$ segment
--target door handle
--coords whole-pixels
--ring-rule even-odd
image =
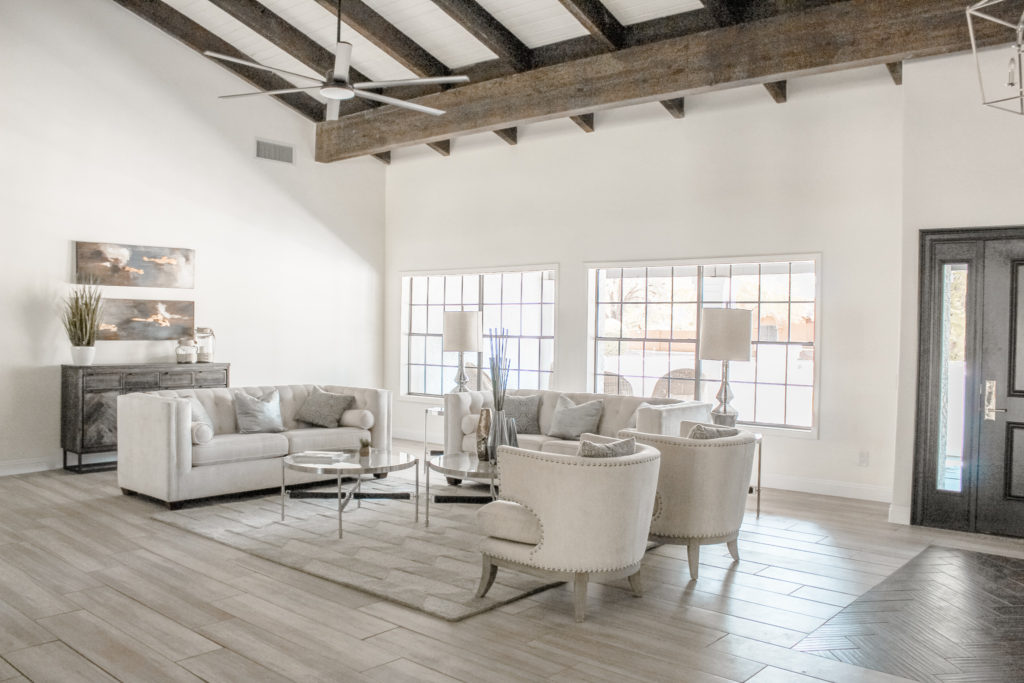
[[[984,388],[984,420],[988,421],[992,421],[996,420],[996,413],[1006,413],[1007,409],[1001,409],[996,407],[996,400],[997,384],[996,380],[986,380]]]

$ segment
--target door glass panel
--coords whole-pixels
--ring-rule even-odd
[[[1011,389],[1011,395],[1024,395],[1024,354],[1024,304],[1024,264],[1015,261],[1013,272],[1012,295],[1011,299],[1016,305],[1016,310],[1011,311],[1013,319],[1015,345],[1011,350],[1011,356],[1010,360],[1012,369],[1013,385]]]
[[[1009,424],[1007,428],[1007,439],[1010,441],[1008,451],[1010,455],[1007,462],[1008,471],[1006,476],[1008,496],[1018,498],[1024,498],[1024,428],[1018,424]]]
[[[940,378],[940,405],[937,462],[937,488],[943,491],[962,492],[963,446],[964,442],[966,369],[966,311],[968,264],[944,264],[943,271],[941,359]]]

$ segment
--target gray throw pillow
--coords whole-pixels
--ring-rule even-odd
[[[603,411],[603,399],[598,399],[581,404],[577,406],[573,401],[564,395],[560,395],[556,404],[549,436],[569,440],[577,440],[584,432],[596,432]]]
[[[540,402],[541,396],[539,395],[518,396],[506,395],[504,402],[504,409],[507,416],[515,420],[517,434],[540,434],[539,415]]]
[[[688,435],[688,439],[707,440],[734,436],[739,434],[739,430],[735,428],[718,426],[698,423],[693,426]]]
[[[280,408],[280,397],[276,388],[258,397],[253,397],[242,391],[234,391],[234,403],[239,433],[273,433],[285,431]]]
[[[354,396],[323,391],[318,387],[314,387],[311,393],[303,403],[295,416],[297,420],[321,427],[332,428],[339,427],[342,414],[353,407],[355,400]]]
[[[188,396],[191,408],[191,423],[200,423],[208,425],[212,431],[213,427],[213,421],[204,407],[198,399],[194,396]]]
[[[604,443],[598,443],[585,439],[581,440],[577,455],[584,457],[602,458],[617,457],[634,454],[636,447],[635,437],[628,437],[630,438]]]

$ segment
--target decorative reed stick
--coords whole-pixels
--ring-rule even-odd
[[[491,373],[493,398],[495,411],[502,411],[510,368],[510,362],[505,356],[508,343],[508,331],[505,327],[498,330],[493,328],[488,330],[490,337],[490,346],[491,352],[489,361]]]

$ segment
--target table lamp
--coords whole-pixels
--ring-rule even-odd
[[[718,404],[711,412],[712,421],[716,424],[726,426],[735,426],[738,414],[730,405],[733,394],[728,385],[728,369],[729,361],[749,361],[751,344],[751,311],[746,309],[714,308],[703,308],[700,333],[700,360],[722,360],[722,384],[716,396]]]
[[[480,311],[445,311],[444,315],[443,328],[443,352],[459,352],[459,365],[458,372],[455,378],[456,384],[455,393],[468,391],[468,379],[465,371],[464,358],[464,352],[480,352],[481,348]]]

